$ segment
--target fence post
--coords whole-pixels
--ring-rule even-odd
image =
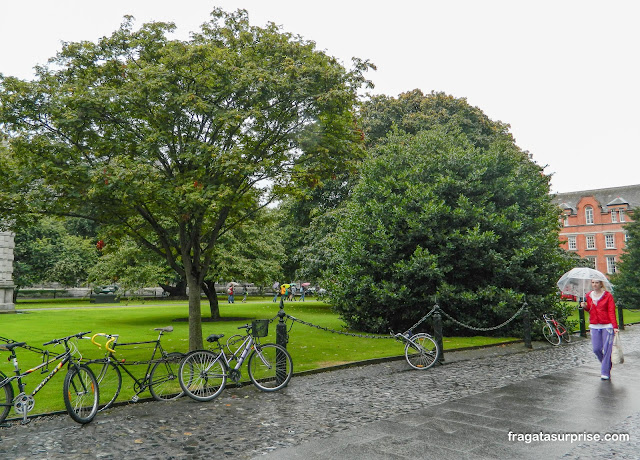
[[[526,348],[532,349],[531,332],[531,320],[529,308],[526,305],[523,310],[523,318],[524,344]]]
[[[435,339],[440,350],[440,354],[439,363],[443,363],[445,360],[444,355],[443,342],[442,321],[442,317],[440,311],[440,307],[436,304],[434,308],[433,318],[434,334]]]
[[[586,331],[585,316],[583,307],[581,305],[582,298],[580,298],[578,302],[579,321],[580,331],[580,336],[582,337],[586,337]]]
[[[620,330],[624,330],[624,324],[623,311],[623,307],[620,305],[618,305],[618,325]]]
[[[276,326],[276,344],[280,345],[286,348],[288,340],[286,327],[285,320],[286,314],[284,308],[283,296],[281,296],[280,303],[280,309],[277,315],[279,318],[278,324]]]
[[[280,309],[277,315],[279,318],[278,324],[276,326],[276,344],[280,345],[286,349],[288,339],[285,321],[286,314],[284,310],[284,305],[283,296],[281,296],[280,303]],[[287,364],[283,351],[276,350],[276,384],[281,384],[283,378],[286,378],[287,372],[286,366]]]

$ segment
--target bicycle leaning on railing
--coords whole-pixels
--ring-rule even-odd
[[[563,342],[569,343],[571,340],[571,335],[567,328],[561,323],[554,319],[551,314],[543,314],[543,319],[545,322],[542,329],[543,334],[547,341],[549,341],[552,345],[556,346]]]
[[[42,350],[43,358],[42,364],[26,371],[21,371],[16,353],[16,348],[23,347],[28,348],[25,342],[14,342],[0,345],[0,350],[8,350],[10,354],[9,360],[13,361],[15,375],[7,377],[0,371],[0,424],[6,419],[11,407],[23,418],[21,424],[28,424],[27,414],[34,408],[35,402],[34,396],[41,390],[60,369],[67,365],[67,373],[64,380],[63,389],[63,397],[66,409],[72,419],[79,423],[84,424],[90,422],[98,412],[99,394],[99,388],[96,378],[90,368],[80,362],[80,356],[75,342],[69,342],[73,339],[81,339],[91,332],[83,332],[66,337],[49,341],[43,346],[63,344],[65,350],[49,360],[49,351]],[[26,384],[22,379],[35,371],[41,369],[43,373],[50,372],[30,394],[25,393]],[[14,392],[12,384],[13,380],[17,381],[18,395],[14,397]],[[53,370],[49,372],[48,365],[55,362],[59,362]]]
[[[238,334],[232,336],[227,340],[226,345],[229,355],[225,354],[224,348],[219,341],[225,334],[211,334],[206,341],[216,346],[216,350],[198,350],[188,353],[180,364],[179,375],[180,386],[188,396],[198,401],[209,401],[219,395],[226,386],[227,377],[237,383],[241,380],[240,367],[247,358],[248,375],[251,381],[256,387],[263,391],[276,391],[286,386],[290,380],[293,373],[293,365],[291,356],[283,346],[271,343],[261,344],[259,339],[268,335],[269,320],[255,320],[250,324],[246,324],[237,328],[246,330],[246,334],[242,335]],[[231,361],[236,361],[235,366],[231,367]]]
[[[104,358],[91,360],[87,363],[96,376],[100,387],[100,411],[104,410],[113,405],[120,393],[122,386],[122,375],[121,368],[133,381],[134,395],[131,399],[132,403],[138,401],[140,393],[148,389],[155,400],[162,401],[173,400],[183,395],[178,380],[178,366],[184,355],[178,352],[166,352],[161,345],[161,338],[164,333],[173,332],[173,326],[154,329],[159,332],[158,338],[153,341],[122,343],[116,343],[120,335],[100,333],[94,335],[90,340],[101,349],[101,345],[95,339],[101,336],[107,338],[105,345],[106,353]],[[138,363],[126,363],[125,359],[120,360],[114,356],[116,347],[138,345],[154,344],[154,348],[149,361]],[[134,364],[148,364],[143,378],[137,378],[127,367]],[[159,351],[159,358],[155,357]]]
[[[437,363],[441,355],[441,351],[439,346],[432,336],[426,333],[420,333],[414,334],[410,329],[402,333],[392,334],[395,339],[405,343],[405,357],[410,366],[415,369],[424,370],[431,368]]]

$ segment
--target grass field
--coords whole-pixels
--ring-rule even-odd
[[[18,341],[24,341],[33,346],[42,348],[43,343],[52,339],[86,331],[119,334],[119,343],[155,340],[157,336],[156,327],[173,326],[174,331],[163,336],[162,345],[166,351],[188,352],[187,301],[132,301],[129,305],[124,301],[120,304],[91,304],[86,300],[68,300],[54,299],[50,301],[23,301],[16,306],[19,313],[14,315],[0,315],[0,337]],[[289,337],[288,349],[294,361],[294,372],[298,372],[377,358],[403,356],[404,345],[392,339],[372,339],[336,334],[288,321]],[[216,333],[228,337],[239,332],[237,327],[254,319],[273,319],[279,310],[278,305],[265,298],[231,305],[221,301],[220,308],[224,321],[202,323],[203,337]],[[326,303],[309,299],[305,302],[286,302],[285,311],[296,318],[333,330],[358,333],[346,330],[342,322]],[[60,372],[35,397],[36,404],[32,414],[63,410],[62,391],[64,372]],[[443,342],[445,350],[494,344],[517,339],[484,337],[444,337]],[[117,357],[131,362],[148,360],[152,350],[148,345],[117,347]],[[42,355],[18,348],[18,357],[22,371],[34,367],[42,362]],[[100,358],[104,354],[88,340],[78,341],[78,348],[84,359]],[[133,394],[133,381],[123,374],[123,390],[118,401],[128,401]],[[46,375],[35,372],[25,379],[27,386],[26,392],[30,393]],[[13,365],[5,359],[9,354],[3,350],[0,354],[0,370],[8,375],[13,374]],[[271,323],[268,337],[261,339],[263,343],[275,341],[276,320]],[[147,366],[131,365],[131,372],[137,376],[142,376]],[[204,301],[202,305],[204,315],[208,314],[208,304]],[[242,368],[243,380],[247,380],[246,365]],[[60,351],[61,347],[46,347],[53,352]],[[140,397],[149,397],[147,390]],[[427,332],[432,332],[425,322]]]

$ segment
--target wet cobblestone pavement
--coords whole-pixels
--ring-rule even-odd
[[[82,426],[75,423],[66,414],[37,418],[24,427],[14,421],[9,428],[0,428],[0,459],[151,459],[226,458],[243,459],[265,456],[269,458],[297,458],[296,452],[316,443],[333,444],[342,434],[366,432],[368,427],[413,418],[406,415],[424,417],[440,406],[478,395],[497,395],[501,389],[517,383],[525,386],[533,381],[540,385],[539,377],[571,374],[589,387],[601,384],[595,377],[598,367],[587,340],[577,338],[572,344],[558,347],[537,343],[530,352],[521,344],[446,354],[447,364],[423,372],[413,370],[402,360],[294,377],[286,389],[273,393],[264,393],[251,386],[240,387],[228,386],[218,398],[208,403],[200,403],[187,398],[165,403],[153,401],[117,407],[98,414],[92,423]],[[637,458],[637,436],[640,419],[636,411],[618,421],[620,431],[632,432],[632,443],[611,445],[574,444],[572,451],[562,450],[565,459],[591,458],[596,450],[600,459],[618,452],[615,458]],[[630,326],[622,335],[627,356],[632,355],[623,366],[636,366],[634,357],[640,349],[640,326]],[[439,458],[438,455],[425,455],[407,450],[404,455],[389,452],[362,458]],[[332,458],[357,458],[346,450],[344,456],[334,453]],[[522,404],[522,411],[535,410],[535,402],[530,402],[531,407]],[[624,449],[633,449],[635,457],[624,457]],[[446,452],[441,458],[457,458]],[[420,445],[429,446],[429,440],[425,438]],[[465,458],[482,458],[465,454]]]

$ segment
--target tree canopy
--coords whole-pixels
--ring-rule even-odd
[[[136,243],[157,254],[189,284],[189,345],[191,349],[202,347],[200,296],[202,284],[214,263],[216,245],[222,236],[253,216],[260,207],[300,184],[313,184],[360,155],[360,134],[356,131],[354,105],[368,63],[356,60],[351,71],[301,37],[285,33],[272,23],[263,28],[250,25],[246,11],[227,13],[215,8],[209,21],[186,42],[168,38],[175,26],[168,23],[147,23],[135,31],[130,17],[112,35],[93,42],[66,43],[48,65],[37,69],[37,77],[31,82],[9,77],[0,77],[0,128],[9,136],[10,148],[2,150],[2,179],[10,192],[3,193],[2,213],[16,219],[25,212],[87,217],[129,235]]]
[[[617,272],[611,280],[615,287],[614,294],[617,303],[626,308],[638,308],[640,305],[640,286],[638,279],[640,272],[640,221],[636,220],[625,225],[625,231],[628,235],[628,239],[626,242],[625,252],[622,254],[620,262],[617,266]]]
[[[557,238],[558,215],[549,195],[548,177],[542,174],[542,169],[504,137],[492,140],[486,148],[474,146],[468,134],[451,126],[437,126],[411,135],[402,133],[390,136],[373,149],[361,172],[361,178],[337,221],[337,228],[328,241],[324,276],[337,310],[351,327],[380,332],[405,328],[423,316],[436,300],[442,308],[460,321],[480,327],[498,325],[517,311],[525,298],[536,313],[554,303],[555,295],[554,284],[565,263]],[[469,334],[468,330],[457,330],[451,323],[449,333]]]

